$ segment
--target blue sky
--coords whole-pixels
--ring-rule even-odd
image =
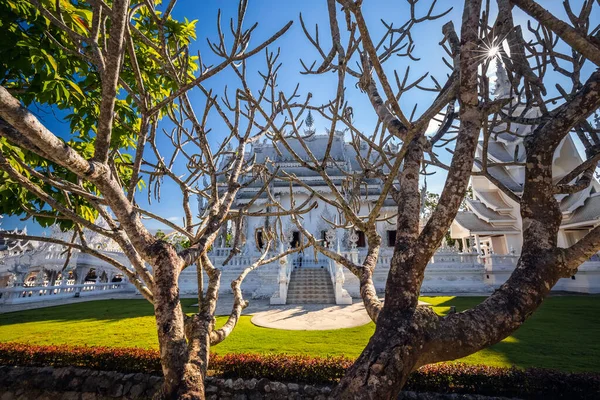
[[[249,27],[255,22],[260,23],[252,38],[251,48],[277,31],[290,20],[294,22],[292,28],[270,48],[281,48],[280,60],[283,64],[279,80],[279,89],[285,92],[291,91],[300,82],[300,94],[312,93],[314,104],[325,102],[335,94],[338,77],[334,74],[319,76],[307,76],[299,74],[301,68],[300,56],[308,66],[319,57],[302,32],[299,17],[301,12],[309,31],[314,34],[314,24],[318,24],[324,49],[328,51],[330,43],[326,0],[289,1],[259,0],[250,0],[244,26]],[[420,24],[412,32],[416,44],[415,55],[421,59],[417,62],[397,57],[385,64],[389,72],[396,68],[401,77],[407,65],[411,66],[410,78],[416,78],[427,71],[443,84],[449,71],[440,58],[446,55],[439,44],[443,37],[440,27],[450,19],[460,33],[461,1],[440,0],[435,8],[440,12],[454,6],[450,13],[439,20]],[[206,37],[216,41],[216,18],[219,7],[223,12],[222,24],[225,30],[229,25],[229,18],[235,17],[237,10],[237,1],[207,1],[179,0],[172,15],[177,19],[197,20],[197,41],[192,44],[192,54],[201,50],[205,63],[209,64],[218,62],[208,49]],[[364,13],[373,38],[379,38],[383,32],[382,18],[398,27],[406,20],[409,10],[407,2],[395,0],[375,0],[365,3]],[[377,120],[366,95],[355,89],[353,78],[347,81],[347,98],[354,111],[355,125],[366,133],[371,133]],[[180,222],[183,214],[178,189],[164,182],[160,204],[154,200],[149,207],[152,211],[176,222]],[[435,99],[436,93],[415,90],[402,98],[401,106],[408,116],[416,102],[418,105],[417,116]],[[62,136],[68,133],[68,126],[61,121],[64,114],[55,110],[33,109],[51,131]],[[231,86],[235,78],[230,70],[205,81],[206,86],[214,89],[218,94],[227,85]],[[257,69],[264,66],[264,57],[261,53],[249,63],[251,86],[259,84]],[[219,133],[223,125],[214,114],[208,124],[214,127],[209,139],[214,146],[225,137]],[[444,174],[440,172],[428,178],[428,190],[440,193],[443,186]],[[539,1],[557,16],[565,17],[561,2],[554,0]],[[21,227],[25,224],[16,217],[4,217],[0,226],[5,229]],[[200,111],[204,103],[203,94],[192,90],[191,99]],[[322,132],[328,124],[315,114],[315,127]],[[429,2],[421,1],[416,14],[423,14],[429,6]],[[141,193],[137,198],[141,205],[147,206],[146,193]],[[29,222],[30,233],[39,233],[40,229]],[[516,12],[516,23],[524,22],[524,15]],[[148,227],[159,228],[159,223],[149,222]],[[171,124],[164,120],[162,127],[169,130]],[[159,145],[168,147],[164,139]],[[429,78],[424,83],[431,86]],[[594,19],[598,21],[598,9]],[[180,164],[181,171],[186,169]]]

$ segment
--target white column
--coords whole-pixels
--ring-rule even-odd
[[[463,237],[462,240],[462,251],[463,253],[467,253],[468,252],[467,241],[465,237]]]
[[[479,236],[478,234],[475,234],[475,241],[476,247],[478,254],[478,256],[481,256],[481,248]]]

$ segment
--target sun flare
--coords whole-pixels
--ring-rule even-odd
[[[499,56],[499,47],[497,46],[493,46],[488,49],[488,58],[494,58],[498,56]]]

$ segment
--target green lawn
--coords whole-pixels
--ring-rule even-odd
[[[600,371],[600,296],[558,296],[547,299],[539,311],[512,336],[492,347],[461,360],[465,362],[501,366],[538,367],[553,368],[571,371]],[[62,344],[157,348],[157,342],[151,306],[144,300],[104,300],[0,315],[0,342],[23,342],[39,344]],[[334,355],[357,356],[374,330],[374,324],[368,324],[357,328],[321,331],[285,331],[262,328],[252,325],[249,317],[242,317],[238,327],[226,341],[215,347],[214,351],[221,354],[233,352],[282,353],[310,354],[319,356]],[[477,304],[483,298],[465,297],[423,297],[424,301],[431,303],[439,314],[447,312],[450,306],[456,306],[459,311]],[[193,312],[191,306],[195,299],[184,299],[183,303],[188,312]],[[219,317],[218,323],[223,323],[226,317]]]

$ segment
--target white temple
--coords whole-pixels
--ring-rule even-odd
[[[477,251],[486,270],[486,281],[494,286],[498,286],[506,280],[516,265],[522,246],[522,225],[519,204],[508,196],[488,179],[482,176],[471,176],[472,197],[465,200],[468,210],[459,212],[451,228],[451,238],[462,240],[463,248],[467,248],[467,243]],[[586,189],[576,193],[556,196],[563,214],[563,219],[558,236],[558,245],[565,248],[578,241],[591,229],[600,223],[600,183],[594,179]],[[512,123],[510,127],[511,133],[507,133],[507,125],[504,123],[499,125],[491,135],[488,145],[488,159],[490,163],[500,163],[523,162],[525,158],[523,139],[534,129],[530,126]],[[600,292],[600,257],[596,255],[578,268],[579,272],[570,279],[561,279],[554,289],[582,292]],[[557,148],[553,162],[553,174],[555,181],[559,180],[584,161],[576,147],[572,138],[569,134]],[[512,192],[520,194],[523,188],[525,167],[520,165],[492,166],[488,170],[493,177]],[[499,64],[495,93],[498,98],[509,97],[510,85],[503,66]],[[484,143],[480,141],[477,150],[476,157],[481,161]],[[537,109],[532,109],[524,116],[537,117]]]
[[[241,288],[251,297],[270,297],[272,304],[327,302],[347,305],[360,296],[358,279],[340,265],[309,248],[301,252],[293,254],[271,265],[265,265],[248,275]],[[303,167],[296,156],[309,161],[309,156],[298,139],[289,138],[288,143],[296,157],[281,144],[266,141],[253,146],[247,157],[256,157],[256,163],[267,165],[271,171],[278,171],[278,177],[270,185],[270,192],[284,208],[289,208],[293,200],[296,205],[302,204],[314,190],[327,199],[334,197],[326,183],[318,173]],[[444,244],[432,259],[427,269],[422,291],[426,293],[484,293],[491,290],[491,286],[484,282],[484,268],[475,252],[460,253],[457,247],[450,247]],[[360,262],[366,255],[366,241],[363,233],[352,229],[332,229],[328,221],[342,221],[336,208],[319,199],[315,199],[318,206],[302,217],[302,226],[315,237],[321,240],[332,250],[356,262]],[[236,278],[243,268],[259,257],[264,246],[263,232],[274,225],[273,217],[246,217],[242,224],[243,245],[241,254],[234,256],[223,269],[222,281],[226,282]],[[390,198],[385,201],[377,227],[383,243],[374,277],[375,288],[383,294],[396,235],[396,203]],[[343,182],[349,174],[361,171],[355,147],[345,141],[343,132],[335,132],[330,153],[332,161],[327,167],[327,174],[340,192],[348,193]],[[247,205],[252,202],[249,213],[269,211],[270,198],[260,190],[264,184],[258,181],[241,191],[237,198],[236,206]],[[370,206],[375,202],[381,193],[381,182],[377,179],[367,179],[362,186],[359,198],[360,214],[366,215]],[[297,226],[287,217],[280,217],[284,239],[275,250],[280,252],[298,246],[302,235]],[[305,142],[315,159],[323,159],[329,140],[329,134],[316,134],[310,125]],[[228,245],[225,231],[212,252],[213,261],[218,267],[226,260],[232,250]],[[184,271],[180,279],[181,292],[191,294],[196,292],[196,271],[189,269]],[[284,178],[291,175],[297,177],[303,184],[293,182],[290,190],[290,182]],[[366,144],[360,150],[362,156],[366,157],[368,150]],[[227,285],[221,284],[222,291],[229,291]]]
[[[459,213],[451,227],[451,237],[457,239],[456,246],[450,247],[445,242],[432,258],[425,272],[422,292],[450,294],[488,293],[505,281],[514,269],[520,253],[522,242],[522,226],[518,204],[485,177],[473,176],[471,180],[473,195],[466,202],[468,210]],[[17,240],[0,241],[0,304],[45,300],[50,297],[69,297],[102,293],[108,291],[133,291],[133,285],[129,284],[115,268],[89,255],[75,252],[68,261],[65,250],[60,246]],[[347,304],[360,297],[358,279],[340,265],[309,248],[251,272],[241,285],[246,296],[252,298],[269,298],[272,304],[317,303]],[[334,197],[320,175],[303,167],[282,145],[266,142],[254,144],[248,155],[271,170],[278,171],[278,178],[270,182],[270,192],[283,207],[301,204],[311,195],[306,185],[326,198]],[[224,229],[209,255],[214,264],[222,270],[220,291],[224,294],[231,293],[229,283],[257,259],[266,245],[264,233],[275,224],[274,218],[253,216],[244,218],[241,228],[242,251],[223,265],[231,253],[231,230]],[[318,206],[302,217],[303,228],[325,243],[330,249],[356,262],[360,262],[366,254],[365,234],[353,230],[333,229],[326,221],[342,221],[336,209],[320,199],[316,199]],[[559,234],[559,244],[566,247],[573,244],[600,222],[600,184],[594,179],[589,188],[574,194],[557,196],[563,211],[563,221]],[[396,231],[395,211],[397,206],[391,198],[385,202],[377,228],[383,242],[374,276],[375,288],[383,294],[393,250]],[[523,137],[530,132],[531,127],[512,124],[511,131],[518,130],[518,136],[505,132],[506,126],[499,126],[487,144],[490,162],[502,163],[525,160]],[[327,172],[340,191],[345,192],[344,180],[347,175],[361,170],[355,147],[346,141],[342,132],[335,132]],[[600,293],[600,257],[595,256],[579,267],[579,272],[570,279],[561,279],[553,290],[593,293]],[[583,162],[573,141],[568,135],[557,149],[554,161],[554,174],[557,180]],[[248,205],[252,201],[249,212],[269,211],[270,201],[261,190],[263,183],[258,181],[241,190],[236,200],[236,206]],[[518,194],[524,181],[524,166],[491,166],[490,173],[507,188]],[[269,250],[275,254],[299,245],[302,234],[289,217],[280,217],[283,238]],[[381,193],[381,181],[368,178],[361,187],[359,205],[364,214]],[[317,159],[323,159],[330,135],[311,132],[312,122],[308,124],[306,145]],[[181,295],[195,296],[198,289],[195,267],[185,269],[179,278]],[[126,263],[126,259],[114,243],[99,239],[92,233],[87,233],[97,248]],[[496,89],[496,96],[509,96],[506,76],[500,65]],[[299,141],[289,138],[289,143],[294,152],[302,158],[309,157]],[[286,175],[295,175],[303,184],[288,182]],[[481,159],[483,146],[481,142],[476,156]],[[366,157],[366,145],[358,150]],[[532,109],[526,116],[536,116],[536,111]],[[61,237],[66,234],[55,230],[54,235]]]
[[[117,268],[91,255],[74,251],[69,256],[64,246],[43,242],[35,242],[27,240],[0,239],[0,305],[41,301],[56,299],[89,296],[111,292],[133,292],[134,288]],[[123,263],[127,263],[127,259],[115,243],[91,232],[85,231],[91,246]],[[55,228],[50,236],[68,241],[72,233],[65,233]],[[10,231],[10,233],[27,234],[27,229]]]

